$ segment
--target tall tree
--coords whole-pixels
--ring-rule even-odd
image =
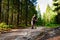
[[[31,1],[31,0],[2,0],[2,3],[0,2],[1,3],[1,6],[0,7],[1,9],[0,9],[1,11],[0,12],[1,12],[1,19],[2,19],[2,22],[8,23],[7,24],[9,24],[9,25],[14,25],[14,26],[17,26],[21,24],[26,25],[27,26],[30,22],[33,15],[33,14],[36,14],[38,12],[35,10],[35,3],[36,1],[33,1],[33,0]],[[1,7],[1,6],[3,6]],[[0,0],[1,1],[1,0]]]
[[[1,8],[2,0],[0,0],[0,23],[1,21]]]
[[[31,20],[32,16],[35,14],[37,14],[37,12],[35,8],[36,3],[35,5],[36,0],[26,0],[26,25],[27,27],[27,23],[31,23],[27,21]],[[30,19],[29,20],[29,18],[30,18]]]
[[[20,23],[21,25],[21,21],[22,9],[22,2],[21,4],[22,0],[16,0],[17,5],[16,3],[17,9],[17,27]]]
[[[28,11],[28,0],[26,0],[26,23],[25,21],[26,25],[27,27],[27,23]]]
[[[52,0],[54,1],[53,5],[55,6],[54,11],[58,12],[57,13],[56,20],[55,18],[56,22],[56,23],[60,24],[60,0]]]
[[[9,16],[9,0],[7,0],[7,8],[6,19],[6,23],[9,24],[8,20]]]

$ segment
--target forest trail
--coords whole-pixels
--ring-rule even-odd
[[[12,29],[9,33],[5,33],[0,35],[0,40],[35,40],[36,37],[45,30],[45,27],[37,27],[37,29],[30,29],[32,28],[24,29]]]
[[[6,33],[0,34],[0,40],[50,40],[51,39],[52,40],[57,39],[55,40],[60,39],[60,27],[51,29],[49,28],[42,27],[38,27],[35,29],[28,28],[24,29],[12,29],[10,32]]]

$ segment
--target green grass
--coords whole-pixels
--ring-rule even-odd
[[[45,26],[48,28],[55,28],[59,26],[60,26],[60,24],[46,24]]]

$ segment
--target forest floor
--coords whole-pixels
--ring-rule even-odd
[[[47,29],[44,27],[37,27],[36,29],[32,29],[29,27],[30,28],[22,29],[13,29],[9,32],[8,33],[4,33],[0,34],[0,40],[60,40],[60,28],[49,29],[48,27]]]

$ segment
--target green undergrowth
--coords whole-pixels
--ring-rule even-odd
[[[29,24],[28,23],[26,27],[26,24],[21,24],[17,27],[22,28],[27,28],[32,26]]]
[[[9,30],[14,27],[12,26],[14,25],[7,25],[7,24],[3,22],[4,23],[0,23],[0,30]]]
[[[45,24],[46,28],[55,28],[60,27],[60,24]]]

